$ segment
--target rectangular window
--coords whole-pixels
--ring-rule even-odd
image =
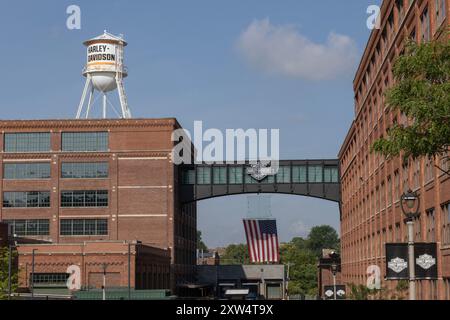
[[[28,192],[3,192],[3,208],[29,208],[46,207],[50,207],[50,192],[37,191],[32,191]]]
[[[431,37],[430,32],[430,19],[428,9],[428,8],[429,7],[425,8],[420,18],[421,26],[421,38],[423,44],[423,42],[427,42],[429,41]]]
[[[442,241],[444,245],[450,245],[450,212],[449,207],[450,209],[450,203],[448,203],[441,206],[442,218]]]
[[[296,165],[292,167],[292,179],[293,183],[306,183],[307,181],[307,171],[306,166],[298,166]]]
[[[404,15],[404,0],[396,0],[396,6],[398,14],[399,20],[399,26],[402,21],[403,21]]]
[[[23,180],[27,179],[31,180],[44,179],[50,179],[50,163],[4,163],[4,179],[13,180]]]
[[[324,182],[327,183],[337,183],[339,182],[338,175],[338,169],[337,167],[325,166],[324,169]]]
[[[241,167],[229,167],[229,184],[242,184],[243,182],[243,168]]]
[[[60,219],[60,234],[63,236],[91,236],[108,235],[108,223],[107,219]]]
[[[446,0],[435,0],[436,18],[437,23],[437,27],[439,27],[441,23],[445,20],[446,16]]]
[[[213,167],[213,183],[216,184],[226,184],[227,182],[227,168],[225,167]]]
[[[57,287],[61,286],[62,287],[66,287],[67,278],[71,275],[67,273],[34,273],[33,276],[33,280],[34,278],[33,284],[34,286]],[[31,278],[31,272],[30,274],[30,280]]]
[[[426,214],[427,228],[426,233],[427,231],[427,241],[430,242],[434,242],[436,241],[435,230],[435,212],[434,208],[432,209],[427,210]]]
[[[282,183],[280,184],[286,183],[290,183],[291,181],[290,173],[291,174],[290,166],[280,166],[277,175],[276,173],[276,177],[277,183]]]
[[[61,178],[81,179],[85,178],[89,179],[89,178],[93,179],[100,178],[108,178],[109,166],[108,162],[81,162],[75,163],[65,162],[61,164]]]
[[[190,169],[188,170],[184,170],[182,173],[182,183],[185,185],[194,185],[195,183],[195,171],[194,169]]]
[[[82,152],[104,151],[108,151],[108,145],[109,147],[108,139],[109,137],[108,132],[62,132],[62,151],[67,151],[71,152],[75,151]]]
[[[203,185],[210,184],[211,184],[211,168],[209,167],[197,167],[197,184]]]
[[[311,183],[322,183],[323,179],[323,170],[322,166],[314,166],[314,165],[308,167],[308,182]]]
[[[427,183],[433,180],[434,178],[434,159],[432,158],[426,158],[425,161],[425,183]]]
[[[4,133],[4,151],[13,153],[20,152],[47,152],[51,151],[50,142],[50,133],[46,132],[42,132],[38,133]]]
[[[31,220],[4,220],[9,226],[12,233],[17,236],[32,236],[49,235],[49,220],[43,219],[37,219]]]
[[[61,191],[61,207],[108,207],[108,190],[78,190],[76,191]]]

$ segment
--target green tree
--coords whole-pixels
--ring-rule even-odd
[[[338,235],[335,229],[328,225],[324,225],[318,226],[312,228],[308,236],[307,241],[307,246],[310,251],[317,257],[321,257],[322,253],[322,249],[332,249],[339,250],[340,246],[340,243]]]
[[[447,162],[450,143],[450,41],[433,41],[421,44],[411,41],[406,44],[405,53],[397,58],[394,64],[393,73],[396,84],[385,93],[388,110],[399,111],[409,119],[409,124],[404,121],[397,121],[387,131],[387,135],[375,141],[372,146],[372,150],[388,157],[403,155],[404,160],[424,156],[431,158],[438,156],[444,157]],[[437,167],[449,175],[450,172]]]
[[[317,260],[314,254],[310,250],[305,247],[300,247],[298,244],[300,238],[294,238],[291,242],[280,245],[280,262],[285,265],[290,264],[289,277],[290,278],[288,290],[288,294],[292,295],[294,294],[313,295],[317,295]]]
[[[197,233],[197,249],[205,251],[208,251],[208,249],[206,245],[202,240],[202,232],[198,230]]]
[[[0,300],[7,299],[8,297],[8,276],[9,256],[9,252],[8,248],[0,248]],[[15,292],[17,288],[18,278],[17,268],[13,264],[11,281],[12,285],[12,292]],[[17,254],[13,250],[12,260],[14,264]]]
[[[229,264],[233,265],[238,264],[248,264],[250,263],[250,259],[247,245],[243,244],[232,244],[228,246],[227,246],[225,250],[225,253],[220,257],[221,264]]]

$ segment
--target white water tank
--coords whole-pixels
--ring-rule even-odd
[[[87,61],[86,66],[83,71],[83,74],[86,78],[89,74],[92,80],[92,84],[96,90],[105,93],[116,89],[117,87],[116,76],[119,71],[122,77],[127,77],[127,72],[126,68],[123,64],[123,49],[127,44],[122,37],[115,36],[104,31],[104,34],[84,42],[84,44],[87,48]]]

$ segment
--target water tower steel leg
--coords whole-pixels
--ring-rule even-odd
[[[89,88],[90,82],[91,84],[91,78],[89,74],[86,79],[86,80],[84,88],[80,102],[77,113],[76,118],[77,119],[79,119],[81,115],[85,99],[86,99],[87,92]]]
[[[103,118],[106,119],[106,108],[107,100],[106,93],[103,93]]]
[[[95,87],[91,86],[91,89],[89,98],[86,112],[85,116],[86,120],[89,116],[90,110],[91,107],[94,94],[94,88]]]

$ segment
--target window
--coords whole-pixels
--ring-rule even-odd
[[[433,180],[434,178],[434,158],[426,158],[425,161],[425,183],[427,183]]]
[[[329,183],[337,183],[339,182],[338,175],[339,175],[337,167],[325,166],[324,169],[324,182]]]
[[[414,163],[414,167],[413,178],[414,188],[416,188],[416,189],[420,187],[420,174],[421,164],[420,159],[416,159],[416,160]]]
[[[397,169],[394,173],[394,194],[395,200],[396,202],[400,200],[400,177],[399,172]]]
[[[16,180],[35,179],[50,179],[50,163],[4,163],[4,179]]]
[[[307,179],[307,171],[306,166],[293,166],[292,169],[292,179],[293,183],[306,183]]]
[[[50,192],[34,191],[28,192],[3,192],[3,208],[29,208],[46,207],[50,207]]]
[[[83,151],[87,152],[98,151],[108,151],[108,132],[62,132],[62,151]]]
[[[399,24],[403,21],[404,15],[404,0],[396,0],[396,6],[398,13],[399,20]]]
[[[415,241],[418,242],[422,241],[422,235],[421,230],[422,232],[422,226],[421,219],[420,217],[416,217],[415,219],[414,217],[414,227],[415,237]]]
[[[242,184],[243,182],[243,168],[241,167],[229,167],[229,184]]]
[[[426,226],[427,237],[427,241],[430,242],[434,242],[436,241],[435,230],[435,212],[434,208],[432,209],[427,210],[426,214],[427,228]]]
[[[96,190],[86,191],[83,190],[79,191],[61,191],[61,207],[108,207],[108,190]]]
[[[199,185],[206,184],[211,184],[211,168],[209,167],[197,167],[197,184],[201,184]]]
[[[387,180],[387,205],[388,207],[391,206],[393,200],[392,197],[392,180],[390,175]]]
[[[450,167],[450,152],[448,152],[441,155],[440,165],[440,169],[442,170],[439,170],[441,175],[444,174],[449,171]]]
[[[216,184],[226,184],[227,182],[227,168],[225,167],[213,167],[213,183]]]
[[[58,286],[65,287],[67,281],[70,274],[66,273],[34,273],[33,276],[33,285],[36,286]],[[31,278],[31,272],[30,274],[30,280]]]
[[[405,192],[410,188],[409,185],[409,168],[407,164],[405,165],[403,165],[402,177],[403,187],[403,192]]]
[[[440,24],[445,20],[446,16],[446,0],[435,0],[436,18],[438,28]]]
[[[4,152],[46,152],[51,151],[50,144],[50,133],[46,132],[40,133],[4,133]]]
[[[428,11],[428,8],[425,8],[420,18],[421,26],[421,40],[423,44],[423,42],[427,42],[429,41],[431,36],[430,33],[430,19]]]
[[[60,232],[61,236],[89,236],[108,235],[108,223],[107,219],[61,219],[60,222]]]
[[[108,176],[109,166],[108,162],[81,162],[75,163],[65,162],[61,164],[61,178],[107,178]]]
[[[323,179],[323,170],[322,166],[314,166],[314,165],[308,167],[308,182],[313,183],[321,183]]]
[[[49,235],[49,220],[43,219],[30,219],[28,220],[5,220],[4,222],[8,224],[12,233],[13,234],[19,236],[32,236]]]
[[[187,185],[194,185],[195,183],[195,171],[194,169],[190,169],[188,170],[184,170],[182,173],[182,184]]]
[[[449,206],[450,208],[450,203],[449,203],[442,205],[441,209],[443,225],[442,228],[442,241],[444,245],[450,245],[450,213]]]
[[[291,181],[290,173],[291,171],[289,166],[280,166],[278,172],[276,176],[277,183],[282,183],[280,184],[286,183],[290,183]]]

